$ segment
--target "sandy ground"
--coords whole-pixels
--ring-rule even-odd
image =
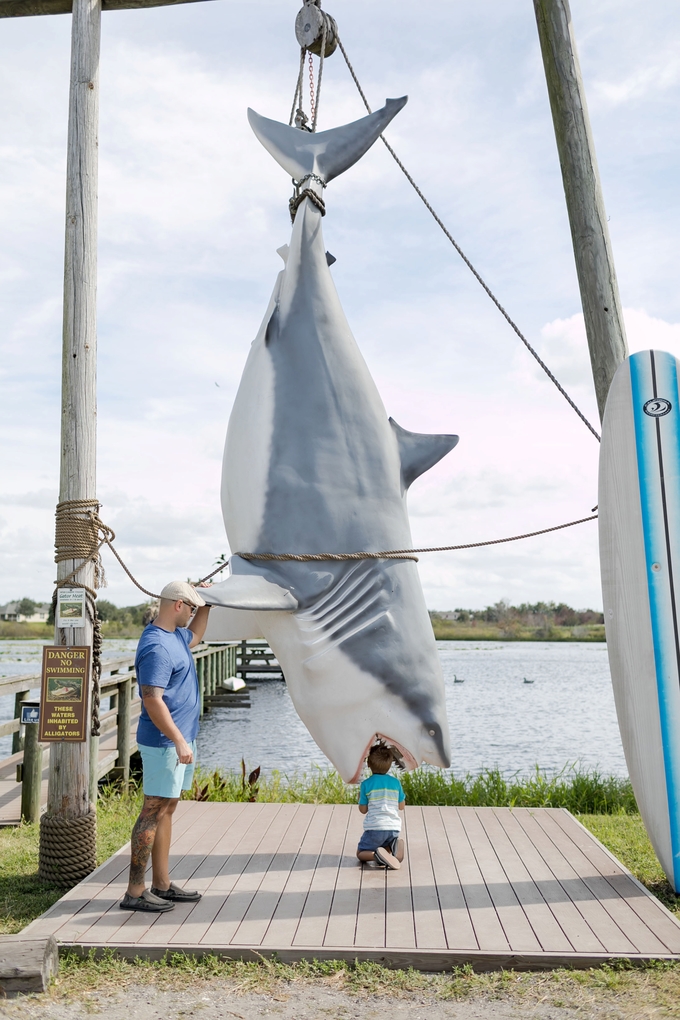
[[[0,1005],[0,1016],[13,1020],[78,1020],[95,1014],[107,1020],[175,1020],[194,1017],[198,1020],[258,1020],[264,1016],[281,1020],[441,1020],[528,1020],[562,1020],[590,1017],[618,1019],[670,1015],[663,1009],[638,1004],[602,1000],[563,1006],[547,1002],[487,999],[478,997],[452,1002],[414,997],[398,998],[353,995],[317,984],[292,985],[287,990],[270,994],[236,994],[220,981],[203,983],[200,989],[159,989],[153,986],[134,985],[115,993],[94,991],[82,994],[70,1002],[43,996],[7,1000]]]

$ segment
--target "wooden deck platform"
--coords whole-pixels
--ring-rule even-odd
[[[157,958],[169,950],[246,958],[274,955],[287,961],[304,958],[372,959],[390,965],[440,971],[467,962],[479,969],[596,965],[608,959],[680,959],[680,924],[571,814],[559,809],[405,808],[406,861],[398,873],[360,865],[354,857],[362,820],[356,808],[334,805],[180,803],[176,817],[172,853],[172,880],[204,893],[198,904],[184,904],[161,916],[123,912],[118,905],[127,881],[128,847],[121,850],[22,932],[22,938],[54,935],[60,943],[84,949],[114,947],[123,955]]]

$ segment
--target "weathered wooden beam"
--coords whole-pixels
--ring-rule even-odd
[[[58,972],[58,951],[55,939],[51,936],[46,939],[22,939],[20,935],[0,936],[0,995],[8,997],[28,993],[41,993],[47,990],[51,977]]]
[[[73,0],[0,0],[0,18],[19,17],[64,14],[72,12]],[[114,10],[149,8],[195,2],[201,2],[201,0],[103,0],[102,7],[103,11]]]
[[[602,420],[609,387],[615,371],[628,354],[625,330],[596,156],[574,36],[568,0],[534,0],[534,4],[563,181],[599,413]]]
[[[73,0],[66,187],[63,330],[62,339],[62,384],[60,502],[96,499],[96,364],[97,342],[96,317],[99,66],[101,29],[101,0]],[[98,737],[92,741],[52,743],[51,747],[47,815],[41,818],[40,877],[62,882],[78,868],[80,878],[96,868],[92,795],[96,794]],[[80,558],[58,562],[58,579],[65,580],[74,575],[72,584],[95,589],[94,563]],[[76,830],[89,833],[91,838],[80,842],[82,850],[76,862],[65,834]],[[92,645],[94,627],[88,615],[76,634],[77,644]],[[74,631],[55,630],[55,644],[73,642]]]

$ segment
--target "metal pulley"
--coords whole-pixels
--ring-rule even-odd
[[[324,58],[332,55],[337,47],[338,39],[338,34],[336,22],[332,17],[320,9],[320,0],[305,0],[304,5],[297,15],[295,25],[296,37],[300,47],[316,55],[321,55],[322,42],[325,29],[325,37]]]

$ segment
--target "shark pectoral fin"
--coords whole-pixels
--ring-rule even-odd
[[[433,435],[412,433],[399,426],[391,417],[389,421],[397,440],[401,460],[403,485],[406,490],[415,479],[432,467],[456,446],[459,440],[458,435]]]
[[[201,590],[201,594],[207,604],[216,606],[253,611],[294,611],[298,606],[297,600],[289,591],[257,574],[233,574],[224,581]]]
[[[257,138],[284,170],[296,180],[309,173],[316,172],[327,182],[338,176],[359,160],[374,143],[388,124],[407,102],[407,96],[397,99],[388,99],[384,107],[366,117],[346,125],[325,131],[312,133],[263,117],[251,109],[248,110],[248,119]]]

